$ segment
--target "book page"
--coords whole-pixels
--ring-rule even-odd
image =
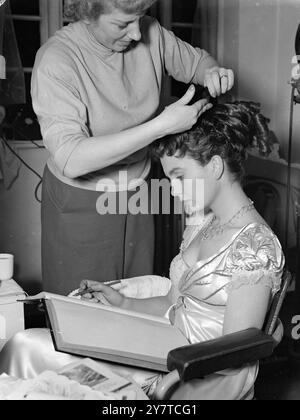
[[[108,355],[115,355],[158,363],[166,363],[167,356],[170,350],[181,346],[188,345],[188,341],[178,329],[168,324],[158,322],[152,319],[140,317],[128,316],[120,312],[108,311],[101,305],[92,306],[78,305],[72,301],[55,300],[54,298],[47,302],[47,308],[49,307],[52,312],[52,325],[54,323],[55,334],[58,339],[58,350],[60,344],[65,349],[77,348],[91,350]]]

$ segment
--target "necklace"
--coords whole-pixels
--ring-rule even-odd
[[[213,226],[213,223],[217,220],[216,216],[213,217],[206,227],[199,232],[200,234],[199,238],[201,242],[202,241],[210,239],[223,233],[226,228],[234,221],[241,217],[245,214],[250,211],[254,208],[254,204],[253,201],[249,200],[250,202],[249,204],[242,207],[239,211],[234,214],[230,220],[223,224],[215,226]]]

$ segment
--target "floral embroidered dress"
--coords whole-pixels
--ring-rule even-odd
[[[173,261],[170,268],[170,275],[172,282],[172,296],[177,302],[169,309],[169,317],[172,323],[178,327],[192,343],[202,342],[220,337],[223,333],[224,318],[229,295],[231,291],[244,285],[253,285],[260,284],[270,289],[272,298],[280,288],[282,274],[284,266],[284,258],[279,241],[269,227],[263,224],[253,223],[246,226],[233,236],[229,243],[213,256],[197,262],[192,268],[185,263],[183,256],[183,250],[191,243],[198,231],[194,227],[184,240],[180,253]],[[253,397],[253,387],[258,371],[258,363],[234,370],[227,370],[211,376],[203,380],[196,380],[181,387],[180,396],[185,398],[206,399],[247,399]]]
[[[269,288],[271,297],[280,289],[284,258],[279,241],[269,227],[263,224],[252,223],[244,227],[216,254],[204,260],[199,261],[191,268],[183,260],[183,251],[191,242],[200,230],[201,226],[190,227],[186,230],[180,253],[174,259],[170,268],[171,288],[170,292],[173,304],[165,316],[169,316],[171,322],[183,332],[191,343],[201,342],[222,336],[227,301],[231,291],[244,285],[254,285],[259,284]],[[35,329],[19,333],[9,341],[0,354],[0,373],[5,372],[16,377],[31,378],[45,370],[57,370],[79,358],[66,354],[55,352],[48,329]],[[258,371],[258,364],[254,363],[239,369],[231,369],[211,375],[203,380],[194,380],[180,386],[179,394],[175,393],[174,398],[185,399],[215,400],[220,399],[235,400],[252,398],[254,384]],[[132,377],[150,395],[160,377],[156,373],[133,368],[114,366],[110,365],[117,373]],[[150,278],[149,285],[160,281],[165,295],[167,279],[156,276],[144,276]],[[149,290],[149,296],[153,296],[152,290]]]

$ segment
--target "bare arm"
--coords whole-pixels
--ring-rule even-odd
[[[256,224],[242,233],[236,239],[232,254],[234,257],[232,264],[238,265],[240,270],[232,275],[231,281],[228,285],[228,293],[229,292],[223,328],[224,334],[232,333],[240,331],[244,329],[255,328],[262,329],[273,291],[279,290],[280,286],[283,267],[285,262],[280,243],[268,226],[261,224]],[[249,270],[249,267],[255,268]]]
[[[268,308],[271,293],[269,288],[263,285],[256,284],[258,285],[245,285],[231,292],[228,299],[223,328],[223,335],[228,334],[251,328],[256,328],[261,329],[263,325]]]
[[[172,304],[170,297],[168,295],[166,296],[142,299],[125,298],[121,307],[125,309],[130,310],[137,312],[145,313],[153,315],[162,316],[166,313]]]
[[[84,294],[83,298],[92,301],[99,302],[122,308],[127,310],[159,316],[163,316],[165,314],[172,304],[170,297],[170,293],[166,296],[143,299],[128,298],[112,288],[102,283],[89,280],[83,280],[80,285],[80,289],[83,291],[89,289],[89,293]]]

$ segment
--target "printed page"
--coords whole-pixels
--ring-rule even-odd
[[[132,385],[130,381],[114,373],[109,369],[105,367],[100,362],[96,362],[88,358],[80,360],[81,361],[70,364],[63,368],[58,374],[63,375],[72,380],[76,381],[82,385],[86,385],[93,389],[104,392],[119,392]]]

